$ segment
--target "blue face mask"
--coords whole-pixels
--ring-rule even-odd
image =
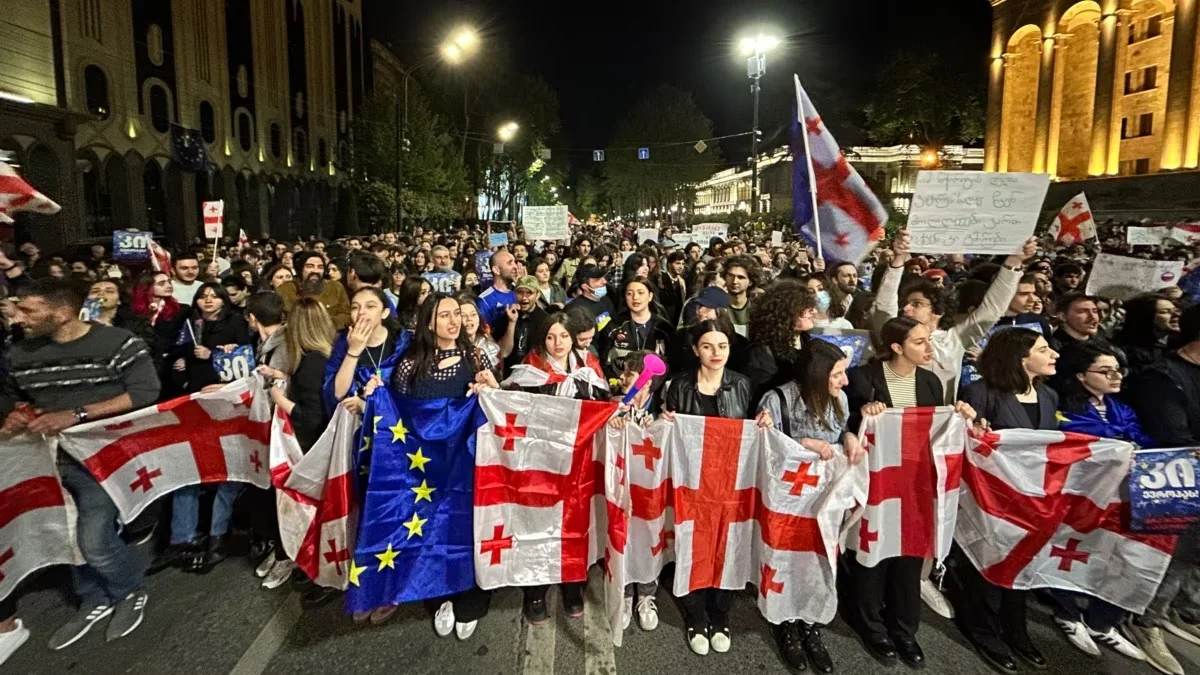
[[[828,291],[822,290],[816,293],[816,309],[820,312],[827,312],[831,304],[831,297]]]
[[[607,296],[607,286],[594,289],[591,289],[596,299],[601,299]]]

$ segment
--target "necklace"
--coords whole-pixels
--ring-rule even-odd
[[[379,345],[379,360],[371,353],[371,346],[364,346],[364,352],[374,367],[375,373],[376,376],[382,378],[380,361],[383,359],[383,355],[386,347],[386,343]]]

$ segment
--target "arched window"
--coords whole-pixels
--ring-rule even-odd
[[[270,148],[272,156],[276,158],[280,157],[282,153],[282,146],[281,129],[279,125],[273,122],[270,127]]]
[[[149,106],[151,122],[154,129],[161,133],[165,133],[170,130],[171,118],[169,106],[169,99],[167,90],[162,85],[153,85],[149,91]]]
[[[158,66],[162,66],[164,62],[164,56],[163,35],[161,27],[157,24],[151,24],[147,31],[146,44],[147,56],[153,65]]]
[[[321,139],[318,143],[318,163],[320,167],[325,167],[328,165],[329,161],[327,146],[325,139]]]
[[[237,113],[237,117],[238,139],[241,146],[244,151],[249,151],[254,143],[253,122],[249,113],[243,109],[239,109]]]
[[[102,119],[107,119],[110,113],[108,84],[106,75],[101,68],[95,65],[88,65],[84,71],[85,102],[88,112]]]
[[[294,133],[294,157],[297,164],[308,164],[308,143],[306,134],[303,129],[297,129]]]
[[[203,138],[206,143],[210,144],[214,143],[216,138],[215,121],[215,112],[211,103],[207,101],[201,101],[199,111],[201,133]]]

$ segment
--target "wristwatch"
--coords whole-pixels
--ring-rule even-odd
[[[74,413],[77,422],[82,423],[86,422],[88,419],[88,414],[84,407],[80,406],[75,408]]]

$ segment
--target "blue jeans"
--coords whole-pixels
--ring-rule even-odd
[[[200,485],[190,485],[174,491],[170,544],[186,543],[196,539],[199,519],[199,505]],[[216,497],[214,501],[209,534],[213,536],[224,536],[228,531],[234,503],[242,488],[242,483],[226,482],[218,485]]]
[[[118,533],[118,509],[92,475],[82,466],[72,461],[59,466],[62,482],[75,502],[78,513],[77,530],[78,543],[86,563],[72,568],[75,588],[84,608],[103,604],[113,605],[144,585],[144,567],[132,547],[125,543]]]

